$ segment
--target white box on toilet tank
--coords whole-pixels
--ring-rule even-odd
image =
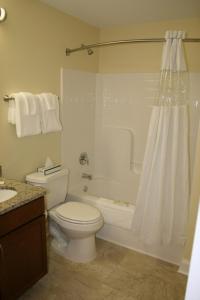
[[[46,199],[47,210],[48,210],[57,205],[65,201],[68,185],[68,180],[69,170],[67,169],[63,169],[59,171],[52,174],[47,175],[37,172],[27,175],[26,178],[27,183],[37,186],[39,186],[43,187],[47,190]]]

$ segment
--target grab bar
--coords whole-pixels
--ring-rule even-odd
[[[133,168],[134,162],[134,133],[132,129],[127,127],[110,126],[103,126],[106,128],[110,128],[114,129],[123,130],[129,132],[131,138],[130,151],[130,170],[134,169]]]

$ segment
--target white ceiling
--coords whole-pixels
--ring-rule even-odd
[[[196,17],[200,17],[200,0],[41,0],[41,1],[54,7],[66,13],[79,18],[92,25],[99,27],[104,27],[118,25],[124,25],[137,22],[156,21],[162,20],[183,18]]]

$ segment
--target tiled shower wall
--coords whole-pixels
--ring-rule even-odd
[[[61,73],[61,95],[62,101],[61,112],[63,128],[61,142],[61,152],[62,162],[65,167],[69,168],[70,172],[70,180],[69,185],[75,187],[80,181],[82,172],[86,172],[90,173],[93,171],[94,139],[95,133],[94,129],[95,119],[95,108],[96,86],[96,74],[87,72],[63,69]],[[79,163],[79,157],[81,152],[87,152],[89,157],[89,165],[81,166]]]
[[[105,188],[109,193],[109,197],[118,200],[134,202],[136,198],[144,154],[152,105],[155,103],[155,97],[158,83],[159,73],[98,74],[67,70],[63,70],[63,123],[64,129],[62,141],[62,154],[63,162],[71,169],[71,185],[76,185],[80,180],[80,172],[91,171],[96,179],[98,178],[104,181],[106,186]],[[191,73],[190,76],[190,141],[191,163],[192,164],[196,133],[200,111],[200,73]],[[78,156],[81,151],[88,151],[90,158],[90,163],[89,167],[81,167],[78,163]]]
[[[110,196],[116,199],[130,202],[134,202],[136,198],[144,154],[152,105],[154,105],[158,85],[159,73],[138,73],[118,74],[97,74],[97,93],[96,114],[95,119],[96,123],[95,140],[95,173],[100,177],[105,177],[110,187]],[[200,110],[200,73],[190,73],[189,96],[190,128],[190,145],[191,173],[195,146],[196,134]],[[116,189],[123,192],[116,194]]]
[[[99,74],[97,77],[97,94],[96,117],[95,148],[95,174],[100,177],[105,177],[110,189],[110,197],[116,199],[130,202],[134,200],[136,196],[144,153],[145,146],[151,109],[151,106],[154,102],[154,96],[157,83],[157,78],[156,74],[109,74],[103,75]],[[116,191],[121,191],[121,193],[116,194]]]

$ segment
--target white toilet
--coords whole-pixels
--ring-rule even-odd
[[[68,181],[68,170],[64,169],[57,172],[46,176],[39,172],[30,174],[26,176],[27,183],[34,185],[41,186],[47,189],[46,203],[49,217],[49,226],[50,232],[53,237],[52,244],[53,248],[60,254],[69,259],[76,262],[87,262],[91,261],[96,257],[95,234],[103,225],[103,218],[100,211],[96,208],[86,204],[78,202],[64,202],[66,196]]]

